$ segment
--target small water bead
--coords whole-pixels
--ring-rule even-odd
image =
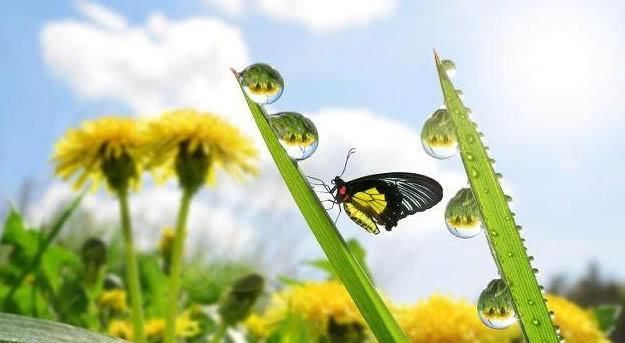
[[[445,109],[437,109],[432,115],[424,124],[421,133],[421,139],[424,150],[431,156],[438,159],[444,159],[449,158],[457,154],[458,148],[458,144],[453,124],[449,112]]]
[[[495,175],[498,179],[502,179],[503,177],[504,176],[500,173],[499,172],[495,173]]]
[[[243,87],[243,89],[247,96],[253,101],[259,104],[270,104],[279,99],[284,89],[284,82],[282,77],[278,71],[270,65],[263,63],[257,63],[249,66],[242,71],[239,75],[239,81]]]
[[[513,252],[508,252],[506,255],[509,257],[513,257],[514,256]]]
[[[318,132],[313,122],[301,114],[294,112],[282,112],[270,116],[269,121],[281,144],[291,158],[298,160],[303,160],[309,157],[316,151],[318,144]]]
[[[487,326],[494,329],[505,329],[514,323],[516,319],[511,295],[504,281],[500,279],[493,279],[482,292],[479,297],[477,306],[478,314],[482,322]]]
[[[529,305],[534,305],[535,303],[533,300],[529,299],[528,302]]]
[[[473,168],[471,170],[471,176],[475,178],[479,177],[479,173],[477,169]]]
[[[534,318],[533,320],[532,318],[532,324],[536,326],[540,326],[540,321],[538,319]]]
[[[536,268],[533,268],[532,271],[534,274],[538,274],[539,272],[540,271]]]
[[[522,231],[523,227],[520,225],[516,225],[517,232],[518,231]]]
[[[513,200],[513,198],[509,195],[505,194],[504,196],[507,202],[512,202]]]
[[[489,158],[489,162],[492,164],[495,164],[496,162],[496,160],[492,158]]]
[[[457,194],[448,202],[445,212],[445,221],[448,229],[454,236],[465,239],[474,237],[482,231],[481,224],[482,223],[478,206],[472,191],[470,188],[463,188],[457,192]]]
[[[528,256],[528,260],[531,262],[534,261],[534,256]]]
[[[443,70],[445,71],[450,79],[454,79],[456,72],[456,68],[455,64],[452,60],[446,59],[441,61],[441,65]]]
[[[467,153],[466,156],[467,160],[472,161],[474,160],[474,156],[470,153]]]

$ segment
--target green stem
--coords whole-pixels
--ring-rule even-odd
[[[65,223],[77,208],[81,201],[85,193],[84,191],[78,195],[53,223],[48,234],[38,247],[38,249],[32,261],[22,272],[7,294],[3,302],[3,306],[5,309],[12,298],[27,276],[33,272],[39,267],[42,257],[56,237],[57,237]]]
[[[513,300],[517,316],[527,342],[556,343],[559,339],[549,315],[549,311],[541,293],[541,289],[533,271],[531,263],[518,230],[515,220],[486,150],[474,125],[471,121],[465,107],[442,66],[437,54],[435,53],[436,65],[446,105],[453,123],[458,141],[460,153],[473,193],[478,204],[485,229],[485,234],[502,279],[506,282]]]
[[[221,325],[220,325],[217,332],[215,333],[211,339],[211,343],[218,343],[222,341],[227,331],[227,325],[223,324]]]
[[[178,215],[171,257],[170,273],[168,282],[169,286],[168,310],[166,317],[166,321],[165,338],[164,343],[175,343],[175,323],[177,315],[178,296],[179,296],[181,284],[181,263],[186,232],[186,224],[192,197],[193,197],[193,192],[184,189]]]
[[[128,194],[127,190],[122,190],[118,192],[120,208],[120,212],[122,224],[122,232],[125,243],[125,251],[127,275],[131,306],[131,317],[133,325],[134,340],[139,343],[146,342],[144,331],[144,320],[142,307],[143,303],[139,279],[138,265],[134,248],[133,238],[128,201]]]

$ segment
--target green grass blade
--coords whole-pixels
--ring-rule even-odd
[[[316,195],[294,161],[287,154],[280,144],[265,116],[261,107],[252,101],[243,93],[252,115],[267,146],[291,194],[310,228],[337,274],[345,286],[373,333],[380,342],[407,342],[406,338],[373,286],[366,273],[355,258]]]
[[[75,327],[68,325],[45,320],[34,319],[29,317],[0,313],[0,342],[23,343],[35,343],[44,342],[67,343],[85,342],[100,343],[121,343],[126,341],[94,333],[84,329]]]
[[[528,342],[557,343],[559,339],[551,320],[548,309],[529,259],[507,200],[479,135],[453,85],[442,66],[439,57],[435,54],[436,64],[445,102],[455,128],[461,157],[473,192],[478,203],[490,248],[502,278],[509,287],[523,332]]]

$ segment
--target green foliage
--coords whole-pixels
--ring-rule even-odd
[[[267,339],[265,343],[318,343],[319,338],[315,331],[311,326],[310,323],[300,316],[294,313],[288,313],[285,319],[281,321],[278,326]]]
[[[279,171],[308,225],[327,257],[339,278],[343,283],[368,324],[370,329],[379,341],[386,342],[406,342],[407,340],[404,334],[377,292],[368,276],[350,250],[321,203],[304,176],[300,171],[296,162],[291,159],[280,144],[268,121],[263,109],[245,95],[242,89],[244,95],[251,113]]]
[[[556,343],[560,341],[549,315],[549,311],[541,293],[541,289],[536,278],[529,258],[523,244],[512,213],[484,145],[462,102],[439,59],[435,53],[436,64],[446,106],[450,114],[455,130],[460,152],[466,173],[480,210],[488,242],[501,276],[508,286],[514,302],[517,315],[527,342],[551,342]]]
[[[622,308],[618,305],[601,305],[603,306],[598,306],[592,309],[592,311],[598,323],[601,330],[608,334],[610,334],[615,328]]]
[[[366,252],[365,250],[356,239],[351,239],[346,242],[348,248],[351,252],[355,258],[371,280],[373,280],[372,275],[368,266],[366,262]],[[307,264],[327,273],[329,279],[339,279],[339,278],[331,264],[329,260],[325,258],[321,258],[309,261],[308,260]]]

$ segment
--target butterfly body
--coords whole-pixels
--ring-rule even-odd
[[[337,203],[342,205],[347,215],[356,223],[368,231],[375,234],[379,233],[379,226],[383,226],[387,231],[391,231],[393,227],[397,226],[399,220],[409,215],[426,210],[437,204],[442,198],[442,188],[437,181],[426,176],[412,173],[382,173],[363,177],[349,181],[345,181],[337,176],[332,181],[334,186],[331,190]]]

